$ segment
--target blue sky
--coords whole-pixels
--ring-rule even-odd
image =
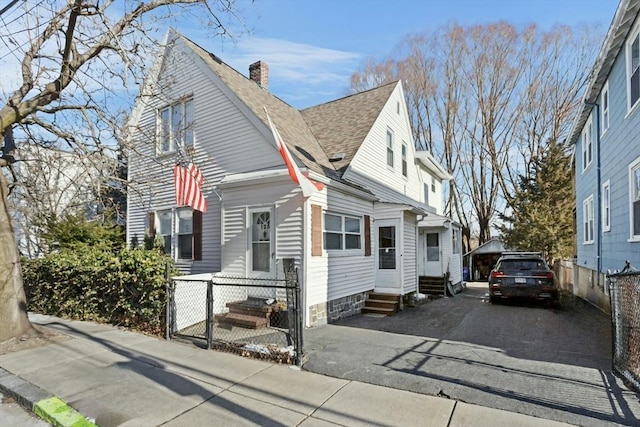
[[[618,5],[618,0],[257,0],[253,3],[240,0],[247,25],[252,31],[252,35],[244,35],[235,42],[204,37],[204,31],[188,25],[178,25],[176,29],[247,76],[249,63],[263,59],[269,66],[269,90],[296,108],[304,108],[344,96],[347,90],[351,73],[358,69],[367,58],[383,58],[391,54],[394,47],[408,34],[438,28],[454,22],[465,25],[503,20],[519,25],[535,23],[545,30],[556,24],[576,25],[598,23],[604,36]]]

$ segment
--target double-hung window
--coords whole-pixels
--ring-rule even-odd
[[[186,259],[191,260],[193,257],[193,210],[189,207],[186,208],[177,208],[177,259]]]
[[[407,153],[408,149],[407,145],[404,141],[402,144],[402,153],[401,151],[402,157],[402,175],[405,177],[409,176],[408,175],[408,170]]]
[[[157,234],[162,237],[163,242],[164,252],[170,255],[171,253],[171,245],[173,229],[172,228],[172,210],[162,210],[157,212]]]
[[[393,146],[394,140],[393,142],[394,136],[393,132],[391,129],[387,129],[386,137],[387,147],[386,151],[387,155],[386,157],[388,166],[393,167],[394,165],[394,153]]]
[[[159,131],[159,139],[158,152],[162,154],[176,151],[178,147],[184,148],[193,146],[194,140],[194,131],[193,127],[194,117],[194,107],[193,99],[189,98],[160,109],[158,116],[159,123],[158,127]]]
[[[640,241],[640,157],[629,165],[629,176],[630,220],[630,239],[634,241]]]
[[[323,246],[325,250],[356,250],[362,248],[361,218],[358,217],[329,213],[324,214]]]
[[[583,201],[583,244],[589,244],[593,243],[594,239],[594,203],[593,194]]]
[[[202,259],[202,216],[201,212],[192,210],[190,207],[181,207],[183,208],[169,209],[156,211],[154,215],[155,224],[152,228],[155,235],[155,239],[161,239],[163,246],[164,252],[169,255],[174,259],[179,260],[197,261]]]
[[[610,181],[608,180],[602,185],[602,211],[601,215],[602,219],[602,226],[603,232],[609,232],[611,227],[610,216],[610,197],[611,199],[610,192]]]
[[[608,82],[606,82],[602,90],[601,95],[600,107],[601,111],[601,136],[608,130],[610,122],[609,101],[609,89]]]
[[[627,101],[628,110],[630,110],[637,104],[640,97],[640,27],[636,27],[627,42],[626,47],[627,82]]]
[[[582,170],[584,171],[591,164],[593,156],[592,149],[593,151],[593,140],[592,121],[591,116],[587,121],[583,130],[582,135],[582,161],[583,165]]]

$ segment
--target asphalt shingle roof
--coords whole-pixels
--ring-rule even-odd
[[[269,126],[264,107],[268,110],[270,116],[292,154],[310,170],[336,180],[342,181],[342,175],[365,138],[398,82],[390,83],[377,88],[349,96],[300,111],[291,106],[231,67],[215,56],[182,35],[178,35],[207,65],[268,128]],[[333,162],[328,159],[339,152],[345,153],[345,159]]]
[[[399,81],[395,81],[376,88],[302,110],[302,115],[330,159],[340,153],[344,154],[343,160],[334,160],[333,165],[339,171],[341,176],[364,141],[394,89],[395,89]]]

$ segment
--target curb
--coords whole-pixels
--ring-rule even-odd
[[[0,367],[0,391],[5,394],[15,399],[19,404],[51,424],[56,427],[97,427],[96,424],[90,421],[63,401],[42,389],[5,370]]]

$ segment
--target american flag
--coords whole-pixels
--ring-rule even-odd
[[[190,206],[195,210],[207,213],[207,202],[202,193],[202,187],[204,183],[204,178],[200,170],[192,162],[185,166],[179,163],[174,166],[174,181],[177,206]]]

